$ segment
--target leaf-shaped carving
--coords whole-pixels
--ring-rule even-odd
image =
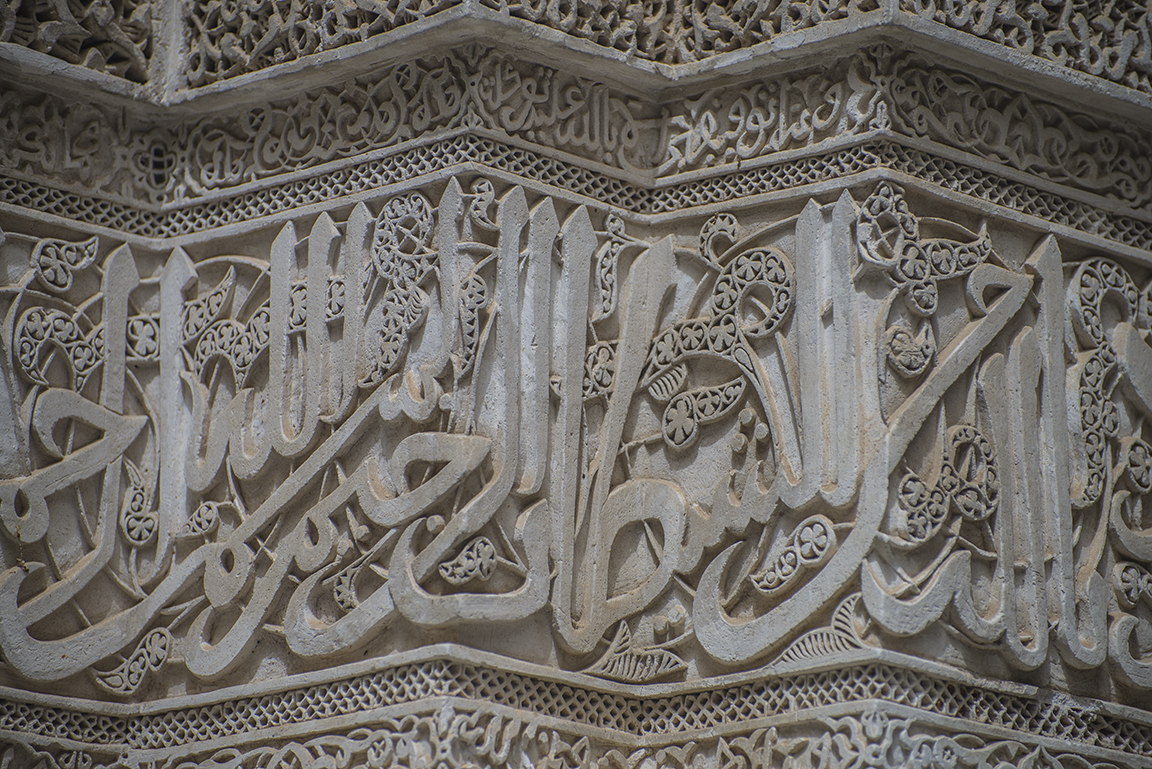
[[[649,386],[649,394],[658,402],[665,403],[680,391],[683,386],[687,376],[687,365],[681,362],[673,366],[656,378]]]
[[[93,236],[87,240],[79,242],[72,242],[51,238],[42,239],[37,242],[30,259],[38,281],[47,289],[61,293],[67,291],[72,285],[74,271],[83,269],[91,265],[95,259],[98,247],[98,236]]]
[[[746,391],[746,379],[739,378],[717,386],[699,389],[676,395],[666,408],[663,416],[662,429],[665,441],[672,448],[685,449],[691,446],[699,436],[698,425],[716,423],[740,404]]]
[[[605,654],[585,672],[598,677],[626,683],[648,683],[686,670],[686,663],[677,655],[669,650],[657,647],[633,647],[631,633],[626,623],[621,622],[614,638]]]
[[[173,642],[171,635],[166,628],[157,628],[148,633],[125,662],[111,671],[105,672],[94,671],[96,682],[107,691],[121,695],[129,695],[135,692],[141,685],[147,672],[159,670],[168,658]]]
[[[191,345],[195,343],[203,331],[220,317],[227,300],[233,289],[235,281],[235,269],[230,267],[224,278],[207,294],[200,298],[186,302],[183,309],[183,339],[185,345]]]
[[[832,522],[823,515],[813,515],[801,522],[793,531],[783,550],[769,563],[749,577],[755,588],[768,596],[782,592],[796,582],[804,571],[818,566],[825,561],[836,547],[836,537]]]
[[[775,664],[799,662],[866,647],[856,628],[855,617],[860,597],[860,593],[854,593],[843,600],[834,611],[829,627],[815,629],[804,634],[797,639],[775,660]]]
[[[489,579],[494,571],[497,559],[495,545],[486,537],[481,536],[473,539],[453,560],[439,564],[440,575],[449,583],[459,586],[478,578],[482,581]]]

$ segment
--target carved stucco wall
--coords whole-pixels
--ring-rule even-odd
[[[1152,8],[1128,2],[599,2],[215,0],[202,3],[12,1],[0,9],[0,767],[352,768],[357,767],[1152,767],[1152,290]]]

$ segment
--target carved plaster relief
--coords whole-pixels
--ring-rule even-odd
[[[1152,133],[1033,99],[881,45],[822,70],[810,70],[743,87],[713,89],[661,106],[593,82],[476,45],[379,71],[347,84],[253,107],[242,114],[207,118],[160,129],[134,124],[113,110],[84,109],[44,94],[5,93],[6,168],[57,184],[66,184],[145,203],[175,203],[378,150],[407,148],[414,141],[474,132],[605,164],[617,173],[652,187],[681,173],[765,160],[789,150],[825,151],[851,137],[884,132],[962,149],[973,156],[1117,201],[1135,211],[1147,211],[1151,202],[1146,184]]]
[[[621,4],[601,1],[575,3],[569,8],[554,4],[500,0],[482,0],[484,5],[516,17],[547,26],[641,58],[672,64],[698,61],[723,52],[741,49],[783,34],[813,27],[824,22],[849,18],[880,7],[874,0],[840,0],[831,3],[789,2],[745,3],[658,2],[647,4]]]
[[[999,2],[982,2],[938,3],[933,0],[901,0],[900,9],[995,42],[1008,48],[1055,62],[1059,65],[1118,82],[1130,88],[1148,93],[1152,88],[1152,18],[1147,8],[1134,5],[1051,3],[1036,4],[1024,10],[1012,4]]]
[[[133,120],[121,109],[114,109],[97,103],[83,104],[53,95],[5,88],[0,94],[0,152],[5,176],[34,180],[59,188],[73,189],[139,205],[155,206],[166,202],[179,159],[176,137],[168,130]]]
[[[62,680],[121,698],[156,689],[156,676],[191,682],[254,679],[253,652],[299,671],[364,650],[405,647],[422,631],[550,616],[554,649],[524,647],[530,658],[610,681],[689,680],[777,656],[779,666],[933,637],[940,626],[956,630],[945,645],[978,644],[1022,671],[1063,658],[1077,667],[1108,667],[1128,686],[1149,686],[1138,636],[1148,624],[1140,500],[1144,484],[1147,294],[1111,259],[1074,261],[1065,280],[1052,239],[1040,243],[1023,270],[1007,267],[987,233],[919,215],[894,183],[749,229],[732,213],[705,218],[695,239],[642,240],[620,220],[478,177],[354,206],[341,223],[321,213],[301,237],[293,223],[269,231],[268,257],[135,258],[127,246],[22,237],[30,266],[6,312],[16,396],[9,424],[25,426],[8,464],[25,468],[6,491],[3,658],[19,680]],[[379,722],[377,731],[311,739],[274,750],[371,749],[387,763],[390,750],[463,750],[455,734],[515,734],[488,716],[439,714],[432,722]],[[1084,430],[1066,449],[1085,479],[1065,488],[1038,438],[1067,429],[1060,410],[1043,406],[1054,395]],[[1038,315],[1009,332],[1041,289],[1074,321],[1069,337]],[[1049,529],[1035,514],[1034,501],[1065,495],[1074,517]],[[633,753],[557,735],[523,755],[565,744],[608,760]],[[1001,556],[1024,547],[1056,551],[1052,572]],[[692,265],[696,290],[679,301],[665,278],[678,265]],[[901,735],[885,751],[925,751],[952,744]],[[879,712],[848,728],[881,738],[892,718]],[[860,440],[822,443],[831,414]],[[1045,593],[1061,612],[1049,649]],[[689,465],[732,467],[718,478],[684,472]],[[812,749],[841,766],[807,735],[782,750]],[[506,341],[523,328],[536,329],[533,345]],[[731,751],[726,739],[686,751]],[[826,629],[819,628],[820,605],[836,608]],[[1079,362],[1062,371],[1065,345]],[[844,276],[822,288],[818,274]],[[551,306],[549,325],[531,318]]]
[[[1037,591],[1063,597],[1057,646],[1074,665],[1091,668],[1105,663],[1107,584],[1117,585],[1112,661],[1126,682],[1147,685],[1141,656],[1128,637],[1144,621],[1141,522],[1149,287],[1111,259],[1090,259],[1069,266],[1068,333],[1027,308],[1036,304],[1063,309],[1064,280],[1052,239],[1006,262],[988,232],[917,214],[902,187],[887,181],[748,226],[733,212],[698,219],[698,235],[647,237],[615,215],[476,176],[418,189],[266,230],[260,255],[134,256],[129,246],[7,234],[29,261],[7,310],[18,478],[5,483],[6,621],[0,635],[11,672],[46,682],[86,675],[100,689],[130,695],[152,671],[172,664],[207,682],[242,671],[260,637],[271,637],[290,667],[380,643],[397,623],[410,631],[551,615],[553,653],[561,667],[639,683],[702,673],[780,653],[822,607],[831,610],[859,576],[862,595],[837,609],[839,637],[857,648],[923,633],[941,621],[1023,670],[1048,659]],[[1073,485],[1045,473],[1044,449],[1026,439],[1077,427],[1066,451]],[[1076,513],[1036,543],[1030,501],[1062,496]],[[999,554],[1024,546],[1056,552],[1052,573],[1022,571]],[[1119,326],[1104,326],[1108,297],[1119,299]],[[1058,377],[1066,347],[1077,362]],[[731,468],[697,477],[690,467]]]
[[[464,5],[471,14],[535,25],[635,58],[668,65],[691,64],[816,28],[835,28],[826,34],[842,34],[861,24],[907,24],[922,20],[948,27],[1046,62],[1116,83],[1137,92],[1149,93],[1152,70],[1152,33],[1147,9],[1135,5],[1054,3],[1036,4],[1025,10],[1000,2],[937,3],[932,0],[854,0],[835,2],[661,2],[637,4],[582,0],[568,4],[498,0],[422,0],[418,3],[370,1],[322,3],[311,0],[247,0],[237,3],[217,1],[190,4],[174,19],[180,26],[182,81],[193,89],[374,38],[392,30],[443,15],[445,11]],[[68,3],[13,0],[0,9],[0,42],[22,46],[80,65],[141,82],[149,80],[155,5],[150,2],[106,2],[74,7]]]
[[[460,0],[421,0],[415,3],[396,0],[324,3],[307,0],[243,0],[239,2],[211,0],[188,4],[184,21],[189,36],[186,78],[190,86],[199,86],[367,39],[398,26],[411,23],[458,4]]]
[[[257,106],[238,120],[210,118],[182,126],[147,129],[116,111],[79,108],[50,97],[8,93],[8,178],[0,178],[0,192],[8,202],[150,237],[178,235],[341,197],[474,159],[641,213],[670,211],[836,179],[873,168],[893,168],[982,200],[1143,250],[1152,245],[1152,225],[1146,222],[1148,135],[1125,125],[1077,114],[897,55],[882,47],[836,65],[833,76],[811,74],[742,89],[715,89],[661,110],[592,83],[478,48],[383,73],[384,79],[315,93],[315,100]],[[682,181],[684,171],[718,173],[709,184]],[[1029,173],[1033,184],[1008,180],[1003,167]],[[965,151],[967,163],[939,156],[945,146]],[[417,76],[402,102],[393,97],[409,75]],[[580,167],[587,159],[614,165],[596,172]],[[283,176],[318,167],[310,176],[284,182]],[[363,160],[374,149],[384,157]]]
[[[153,50],[153,3],[148,0],[111,0],[93,3],[46,2],[34,0],[9,0],[0,6],[0,42],[23,46],[58,58],[70,63],[139,82],[148,81],[150,74],[150,60]]]
[[[500,40],[459,46],[278,91],[244,75],[274,65],[464,11],[437,5],[254,3],[192,6],[195,85],[214,83],[206,112],[40,93],[32,83],[5,83],[0,160],[0,759],[6,767],[644,767],[1152,767],[1152,526],[1144,510],[1152,496],[1152,133],[1131,115],[1013,89],[884,41],[766,74],[706,75],[659,94],[600,79],[594,67],[533,60]],[[540,23],[645,60],[680,65],[820,25],[856,23],[872,7],[509,5],[496,8],[521,30]]]
[[[1117,83],[1144,94],[1152,90],[1152,27],[1147,9],[1136,5],[1053,3],[1037,4],[1023,11],[1014,4],[996,2],[937,3],[932,0],[842,0],[838,2],[661,2],[634,4],[583,0],[569,4],[480,0],[476,8],[496,11],[496,18],[522,20],[640,59],[673,65],[697,62],[802,31],[842,23],[832,34],[844,31],[843,22],[859,24],[880,20],[878,11],[890,14],[898,22],[915,19],[934,22],[1048,62]],[[233,7],[216,1],[190,11],[186,23],[191,39],[186,76],[189,86],[199,86],[368,38],[388,30],[423,19],[459,4],[459,0],[428,0],[416,4],[376,2],[330,6],[305,0],[270,0]]]

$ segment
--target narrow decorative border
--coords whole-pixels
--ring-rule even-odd
[[[732,683],[721,689],[641,696],[600,691],[580,682],[555,681],[481,664],[436,658],[346,679],[215,704],[142,715],[106,716],[9,701],[0,703],[0,729],[32,736],[73,740],[97,747],[130,750],[165,749],[227,739],[269,728],[279,728],[410,703],[429,705],[432,698],[452,698],[503,706],[583,727],[615,732],[632,742],[659,743],[686,732],[722,730],[753,720],[799,713],[815,708],[876,700],[978,724],[1145,757],[1152,757],[1152,726],[1063,701],[1046,701],[948,680],[881,662],[865,662],[820,672],[804,672]]]
[[[148,238],[171,238],[253,220],[411,180],[458,165],[473,163],[572,192],[637,215],[669,213],[760,194],[792,190],[883,167],[919,178],[937,186],[1133,248],[1152,251],[1152,223],[1115,213],[953,160],[889,140],[876,140],[750,169],[649,189],[487,137],[468,134],[228,198],[160,212],[146,211],[116,202],[97,199],[0,176],[0,202]]]

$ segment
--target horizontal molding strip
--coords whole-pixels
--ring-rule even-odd
[[[495,140],[468,134],[415,149],[225,199],[157,212],[47,187],[19,179],[0,176],[0,202],[143,238],[168,239],[259,219],[316,204],[329,202],[468,164],[510,174],[595,200],[639,217],[681,211],[765,193],[800,190],[814,183],[840,179],[869,170],[886,169],[909,175],[948,190],[1139,250],[1152,250],[1152,224],[1130,216],[1109,212],[1084,202],[1004,178],[971,163],[967,164],[889,140],[877,140],[764,166],[650,190]]]
[[[109,715],[9,700],[0,701],[0,729],[32,738],[68,739],[100,752],[164,749],[236,738],[254,738],[266,728],[284,734],[315,721],[413,703],[435,711],[438,699],[446,698],[506,707],[565,723],[574,728],[606,731],[632,744],[663,744],[693,732],[714,733],[751,721],[835,705],[880,701],[986,726],[1142,757],[1152,757],[1152,725],[1107,712],[1094,703],[1028,696],[952,680],[885,661],[858,659],[824,670],[767,675],[762,670],[731,678],[709,690],[690,685],[667,685],[661,694],[626,694],[593,685],[586,677],[537,676],[527,672],[499,669],[496,665],[443,656],[442,648],[436,656],[346,678],[209,704],[134,715]],[[167,707],[163,701],[148,704],[150,710]]]

